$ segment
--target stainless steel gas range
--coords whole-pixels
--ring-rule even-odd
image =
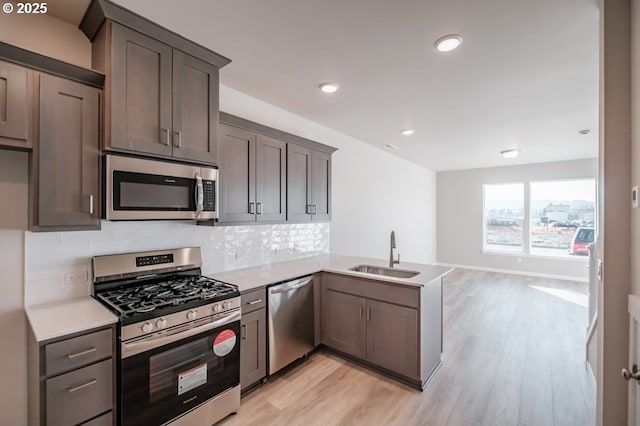
[[[119,316],[118,416],[120,425],[210,425],[238,410],[240,403],[239,368],[240,360],[240,294],[236,286],[201,276],[201,248],[182,248],[169,250],[93,257],[94,284],[94,296]]]

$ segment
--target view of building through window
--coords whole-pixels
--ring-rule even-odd
[[[595,179],[582,180],[535,182],[530,182],[530,236],[531,254],[562,256],[587,254],[586,245],[593,242],[595,218]],[[576,238],[583,241],[577,241],[584,244],[572,245]],[[588,229],[579,233],[579,228]]]
[[[523,183],[484,185],[484,249],[492,251],[517,252],[548,256],[578,256],[588,254],[587,246],[595,239],[595,206],[596,188],[594,179],[529,182],[529,208],[525,213],[525,187]],[[525,247],[524,235],[529,235],[529,247]]]
[[[485,248],[490,250],[520,252],[523,251],[523,231],[524,209],[524,185],[521,183],[513,184],[485,185],[484,190],[485,243]]]

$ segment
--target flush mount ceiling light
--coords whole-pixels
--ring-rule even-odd
[[[400,132],[405,136],[409,136],[413,134],[414,133],[414,129],[404,129]]]
[[[589,129],[582,129],[581,131],[580,129],[578,133],[581,135],[587,135],[591,133],[591,130]]]
[[[398,148],[398,146],[392,144],[388,144],[384,146],[386,149],[391,150],[397,150]]]
[[[434,45],[437,50],[441,52],[448,52],[453,50],[457,48],[461,44],[463,39],[461,35],[455,34],[445,35],[445,36],[441,37],[435,41]]]
[[[521,150],[522,149],[507,149],[509,150],[504,150],[499,153],[505,158],[514,158],[518,156],[520,154]]]
[[[329,82],[324,82],[319,85],[320,90],[325,93],[332,93],[336,92],[339,88],[339,85],[335,83]]]

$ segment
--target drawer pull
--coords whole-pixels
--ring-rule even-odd
[[[92,353],[97,351],[97,348],[95,347],[91,347],[93,348],[87,349],[87,350],[71,354],[67,354],[67,358],[71,360],[71,359],[75,359],[75,358],[91,354]]]
[[[246,303],[249,305],[254,305],[262,302],[262,299],[258,299],[254,300]]]
[[[77,386],[69,387],[68,390],[69,393],[75,392],[82,389],[93,385],[97,383],[97,379],[93,379],[83,384]]]

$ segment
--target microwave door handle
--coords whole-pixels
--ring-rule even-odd
[[[198,218],[201,214],[203,210],[203,181],[200,174],[196,173],[196,181],[195,202],[196,206],[195,217]]]

